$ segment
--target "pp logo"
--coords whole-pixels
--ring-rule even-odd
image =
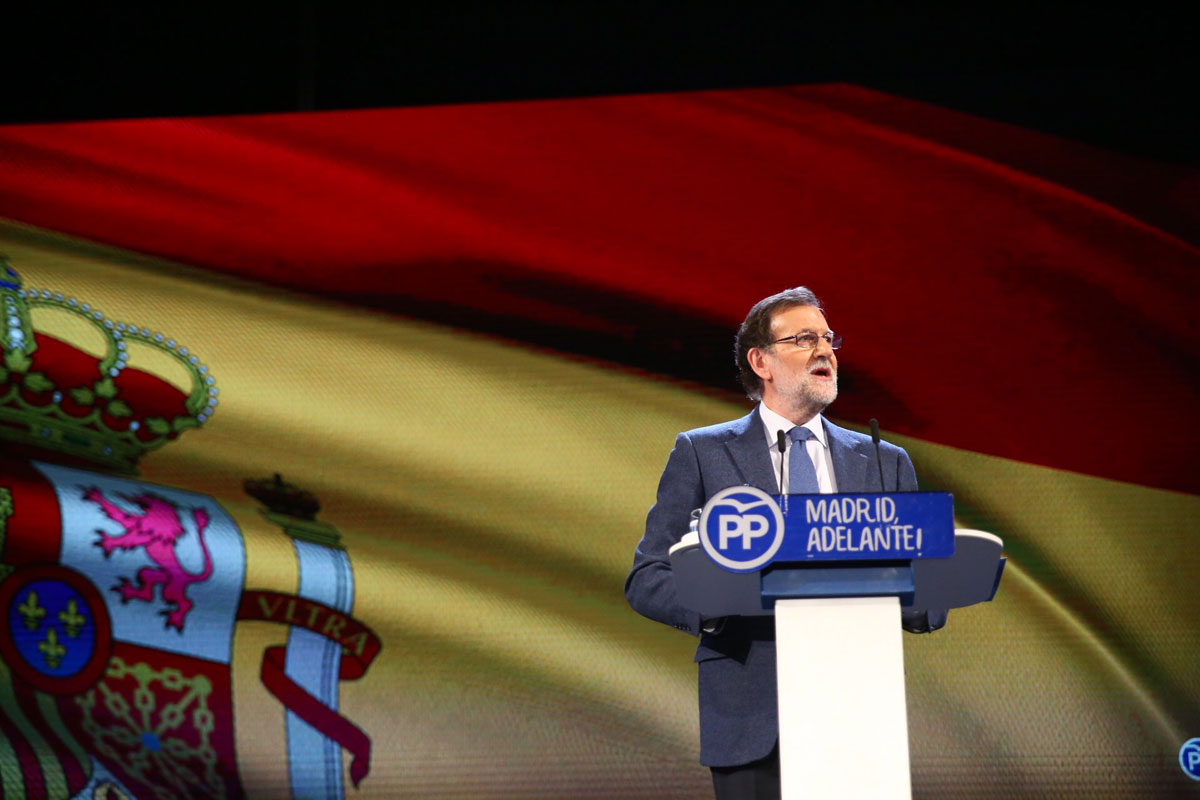
[[[1179,757],[1181,768],[1191,779],[1200,781],[1200,738],[1193,738],[1184,743],[1180,751]]]
[[[746,486],[726,488],[713,496],[704,507],[699,523],[700,540],[709,557],[718,564],[731,571],[747,572],[759,569],[770,561],[782,544],[784,535],[784,521],[779,507],[772,497],[761,490]]]

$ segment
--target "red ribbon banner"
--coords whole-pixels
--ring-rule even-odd
[[[343,653],[339,668],[339,680],[354,680],[362,677],[382,647],[381,641],[375,633],[352,617],[318,602],[300,597],[267,590],[245,590],[242,595],[237,616],[238,620],[265,621],[300,627],[325,637],[341,645]],[[350,775],[355,788],[369,772],[371,741],[361,729],[316,698],[285,674],[286,647],[274,646],[265,649],[260,675],[264,686],[288,709],[352,754]]]

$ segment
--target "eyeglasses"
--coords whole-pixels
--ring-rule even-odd
[[[842,346],[843,337],[829,330],[823,334],[818,334],[809,331],[805,331],[776,340],[771,344],[777,344],[789,341],[793,341],[797,348],[803,350],[810,350],[817,347],[820,340],[824,340],[832,349],[837,350]]]

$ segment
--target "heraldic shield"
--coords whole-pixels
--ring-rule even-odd
[[[113,321],[63,293],[25,289],[14,269],[0,262],[0,302],[4,303],[3,362],[0,370],[0,745],[0,798],[240,798],[248,794],[239,775],[232,676],[234,632],[239,619],[286,625],[287,644],[265,648],[260,665],[261,684],[282,704],[278,725],[287,742],[290,796],[332,798],[345,796],[341,751],[350,753],[349,782],[356,788],[370,773],[370,737],[337,710],[339,681],[362,679],[382,646],[376,634],[351,616],[354,588],[351,564],[334,528],[316,520],[317,499],[276,478],[246,482],[245,490],[267,507],[261,512],[291,538],[301,572],[297,594],[245,588],[246,543],[235,519],[211,496],[138,480],[135,467],[140,456],[211,420],[219,393],[209,369],[184,347],[144,328]],[[99,358],[34,327],[32,312],[39,308],[84,318],[106,338],[106,353]],[[190,393],[128,364],[132,342],[170,353],[193,379]]]

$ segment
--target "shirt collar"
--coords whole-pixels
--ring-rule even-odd
[[[765,403],[760,402],[758,408],[759,414],[763,424],[769,447],[778,447],[778,432],[782,430],[785,434],[795,427],[794,423],[766,406]],[[824,446],[828,447],[822,415],[818,414],[803,425],[813,433],[815,439]]]

